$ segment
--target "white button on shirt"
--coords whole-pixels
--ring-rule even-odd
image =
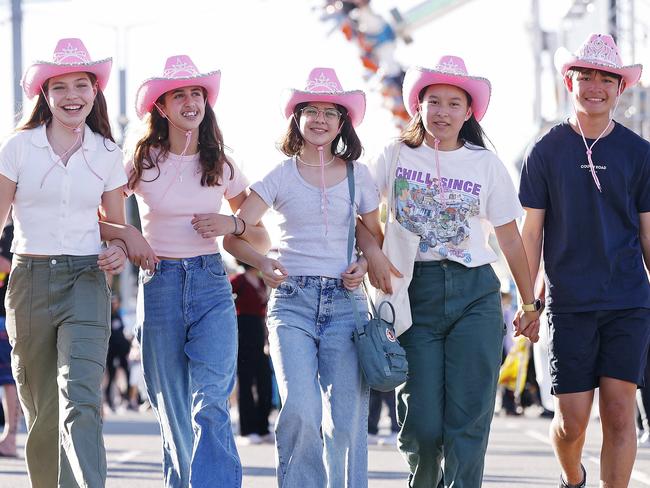
[[[65,166],[51,148],[43,125],[37,128],[18,132],[6,139],[0,148],[0,173],[17,184],[13,205],[14,237],[11,252],[19,254],[58,255],[86,255],[97,254],[101,247],[97,212],[103,193],[123,186],[128,181],[122,163],[122,153],[118,146],[85,126],[83,149],[76,150]]]

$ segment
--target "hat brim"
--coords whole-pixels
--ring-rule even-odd
[[[151,78],[143,82],[138,89],[136,96],[135,108],[138,116],[141,119],[152,110],[154,104],[159,97],[170,90],[191,86],[199,86],[204,88],[207,92],[207,100],[210,106],[214,106],[218,96],[220,85],[220,79],[221,75],[220,70],[208,73],[190,77],[172,78]]]
[[[485,78],[460,75],[454,75],[441,71],[419,67],[413,67],[406,72],[403,84],[403,96],[405,105],[410,116],[413,117],[418,110],[419,101],[418,96],[422,89],[430,85],[439,84],[445,84],[455,86],[464,90],[472,97],[471,109],[477,121],[479,121],[484,117],[488,107],[491,95],[491,83]]]
[[[335,93],[323,93],[304,91],[292,89],[287,89],[282,92],[281,99],[281,107],[285,117],[290,118],[295,108],[299,103],[322,102],[336,104],[345,107],[349,114],[352,125],[356,127],[362,123],[365,114],[366,102],[364,91],[358,90]]]
[[[28,99],[32,99],[39,94],[44,83],[50,78],[76,72],[87,72],[96,75],[98,85],[101,90],[105,90],[109,78],[112,65],[112,58],[107,58],[102,60],[88,63],[60,64],[43,61],[38,61],[29,66],[26,71],[21,82],[24,92]]]
[[[562,46],[556,52],[554,56],[554,63],[558,72],[564,77],[567,71],[573,67],[581,68],[594,69],[611,73],[621,76],[628,88],[639,82],[642,74],[642,64],[637,64],[618,67],[596,62],[583,60],[579,59],[572,53]]]

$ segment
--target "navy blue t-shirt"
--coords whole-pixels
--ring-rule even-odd
[[[546,307],[555,312],[572,312],[627,309],[639,307],[650,308],[650,286],[644,266],[639,237],[639,213],[650,212],[650,143],[618,123],[609,135],[600,139],[593,148],[592,158],[603,193],[598,191],[589,169],[585,146],[580,135],[573,130],[567,121],[555,126],[528,150],[522,170],[519,195],[523,207],[545,210],[543,253],[547,295]],[[590,146],[595,140],[586,139]]]

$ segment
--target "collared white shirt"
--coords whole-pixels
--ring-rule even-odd
[[[52,149],[47,138],[45,124],[37,128],[17,132],[4,141],[0,149],[0,173],[17,184],[13,205],[14,235],[11,252],[20,254],[55,255],[90,255],[99,253],[101,246],[97,212],[103,193],[120,187],[128,181],[122,163],[122,153],[118,146],[85,126],[83,145],[69,159],[66,166]]]

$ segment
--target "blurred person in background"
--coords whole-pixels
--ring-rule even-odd
[[[114,294],[111,299],[111,334],[109,340],[107,359],[107,380],[105,388],[105,399],[108,406],[112,411],[115,411],[112,388],[117,372],[116,363],[124,372],[126,384],[126,391],[117,393],[121,403],[125,401],[128,403],[128,396],[130,388],[130,370],[128,362],[128,357],[131,346],[131,342],[125,335],[123,322],[120,309],[120,300],[119,296]]]
[[[20,410],[16,387],[11,368],[11,347],[5,327],[6,313],[4,303],[7,286],[7,282],[11,267],[12,254],[10,250],[13,237],[13,225],[10,221],[5,227],[0,238],[0,384],[3,388],[2,406],[4,421],[4,429],[0,439],[0,457],[17,457],[16,439]]]
[[[241,442],[253,444],[273,440],[273,436],[269,431],[269,416],[272,406],[272,375],[269,355],[265,352],[266,336],[265,316],[268,297],[267,288],[256,269],[246,263],[237,262],[244,268],[244,272],[238,274],[231,279],[237,315],[239,344],[237,365],[238,393],[237,401],[238,405]]]

